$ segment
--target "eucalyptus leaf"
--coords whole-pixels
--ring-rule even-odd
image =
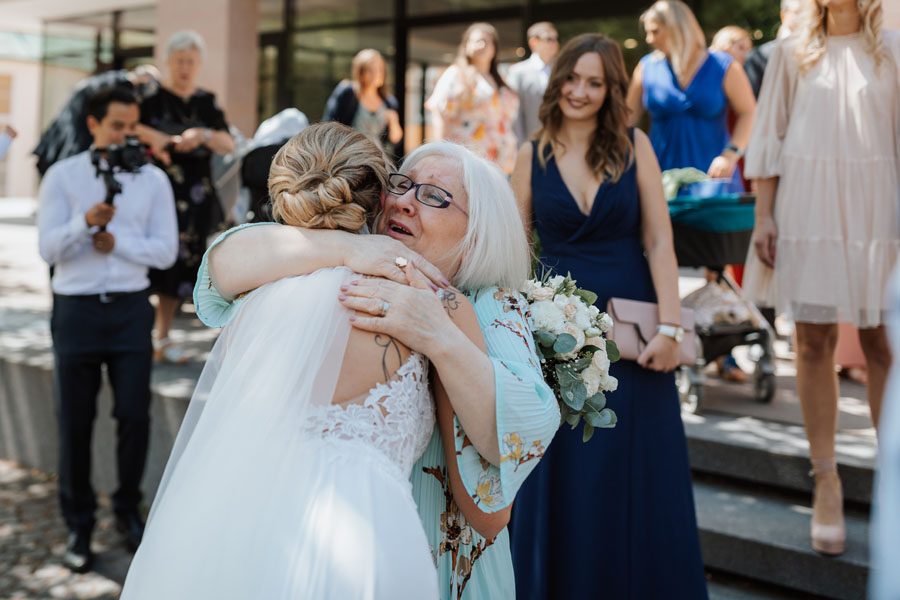
[[[579,372],[583,370],[588,367],[591,363],[592,357],[590,356],[584,356],[575,361],[573,364],[574,369]]]
[[[586,405],[595,411],[599,412],[604,409],[606,405],[606,401],[605,396],[602,392],[598,392],[586,400]]]
[[[577,289],[573,294],[579,297],[589,306],[593,305],[596,301],[598,299],[598,295],[595,293],[585,289]]]
[[[565,391],[564,396],[567,405],[575,411],[580,411],[583,409],[587,393],[584,384],[579,382]]]
[[[557,337],[556,341],[553,345],[553,349],[556,353],[563,354],[571,352],[575,349],[577,342],[575,337],[567,333],[562,333]]]
[[[584,443],[588,442],[591,438],[594,432],[594,427],[589,423],[585,423],[583,430],[583,441]]]
[[[577,412],[573,412],[566,417],[566,421],[571,427],[573,430],[577,426],[581,419],[581,415]]]
[[[557,379],[561,389],[567,387],[571,386],[580,381],[580,379],[576,374],[571,364],[556,364],[555,369]]]
[[[587,352],[592,356],[594,352],[595,352],[601,349],[600,348],[596,346],[592,345],[586,345],[582,347],[582,352]]]
[[[601,424],[594,426],[605,428],[611,428],[616,426],[617,420],[617,416],[612,410],[608,408],[604,408],[600,413],[602,419]]]
[[[618,361],[621,357],[620,353],[616,344],[613,340],[606,339],[606,348],[608,357],[611,363]]]
[[[540,330],[540,331],[535,332],[534,336],[536,339],[539,345],[551,348],[554,344],[556,340],[556,336],[549,332]]]

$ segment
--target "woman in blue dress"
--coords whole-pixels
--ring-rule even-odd
[[[737,165],[749,140],[755,106],[753,92],[742,66],[727,52],[707,51],[705,36],[690,8],[678,0],[662,0],[655,3],[641,15],[640,21],[646,33],[646,42],[656,50],[643,58],[635,69],[628,92],[627,101],[631,114],[631,124],[636,126],[646,108],[651,118],[650,139],[662,169],[694,167],[714,178],[731,179],[729,192],[744,192],[743,181]],[[740,382],[747,379],[730,354],[718,359],[719,374],[726,380]],[[729,104],[735,116],[733,135],[728,134],[727,111]]]
[[[570,272],[580,286],[598,293],[597,306],[604,307],[611,296],[658,303],[661,328],[637,361],[620,360],[610,368],[619,383],[617,391],[607,394],[607,404],[619,415],[616,428],[599,431],[585,444],[580,430],[561,429],[538,466],[518,493],[510,526],[518,599],[569,598],[706,598],[705,578],[700,552],[685,437],[673,372],[677,364],[680,309],[671,227],[656,158],[647,135],[627,126],[626,88],[627,77],[621,52],[616,42],[601,34],[584,34],[573,39],[560,51],[539,114],[542,126],[534,141],[521,146],[512,182],[527,229],[534,223],[543,245],[541,263],[559,273]]]

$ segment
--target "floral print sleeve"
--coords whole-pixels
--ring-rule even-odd
[[[210,327],[225,327],[239,308],[244,295],[239,296],[231,301],[225,300],[214,286],[210,277],[208,266],[208,258],[211,251],[233,233],[242,229],[255,226],[284,226],[275,223],[265,222],[247,223],[228,230],[219,235],[203,255],[193,293],[194,306],[198,318],[206,325]]]
[[[470,295],[494,367],[497,429],[501,459],[499,469],[482,458],[468,439],[459,421],[455,419],[456,447],[459,472],[466,489],[484,512],[493,512],[505,508],[512,502],[519,488],[543,455],[560,424],[560,415],[557,402],[551,390],[544,380],[534,346],[525,299],[517,292],[508,289],[491,287]]]

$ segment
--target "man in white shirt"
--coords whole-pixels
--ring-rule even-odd
[[[556,28],[550,22],[539,22],[530,26],[527,32],[528,44],[532,54],[528,59],[511,66],[506,77],[506,82],[519,96],[519,112],[514,126],[514,130],[520,144],[526,142],[540,127],[538,115],[544,92],[548,84],[552,63],[559,49],[559,40]]]
[[[108,189],[93,163],[90,150],[57,162],[48,170],[41,185],[38,221],[40,255],[55,268],[51,281],[54,297],[51,327],[54,348],[56,410],[60,435],[59,480],[61,509],[70,533],[64,563],[74,571],[87,571],[91,565],[90,536],[95,523],[96,500],[90,481],[92,429],[104,363],[113,392],[117,432],[116,452],[119,486],[112,498],[118,526],[132,548],[138,544],[144,528],[138,510],[141,495],[139,487],[146,460],[149,435],[150,372],[152,361],[151,331],[155,313],[148,299],[148,267],[164,269],[174,263],[178,250],[178,231],[171,186],[163,171],[147,163],[134,172],[116,172],[114,177],[122,187],[113,204],[104,203]],[[111,88],[99,91],[89,102],[87,122],[96,150],[123,143],[126,135],[133,135],[140,119],[137,98],[131,91]],[[108,167],[103,157],[100,165]]]

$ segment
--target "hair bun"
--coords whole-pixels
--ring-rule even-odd
[[[381,193],[387,181],[387,160],[378,146],[362,134],[345,126],[334,123],[322,123],[307,128],[291,139],[280,149],[271,166],[269,178],[269,192],[273,205],[273,213],[277,220],[289,225],[309,228],[340,229],[356,232],[361,229],[380,204]]]

